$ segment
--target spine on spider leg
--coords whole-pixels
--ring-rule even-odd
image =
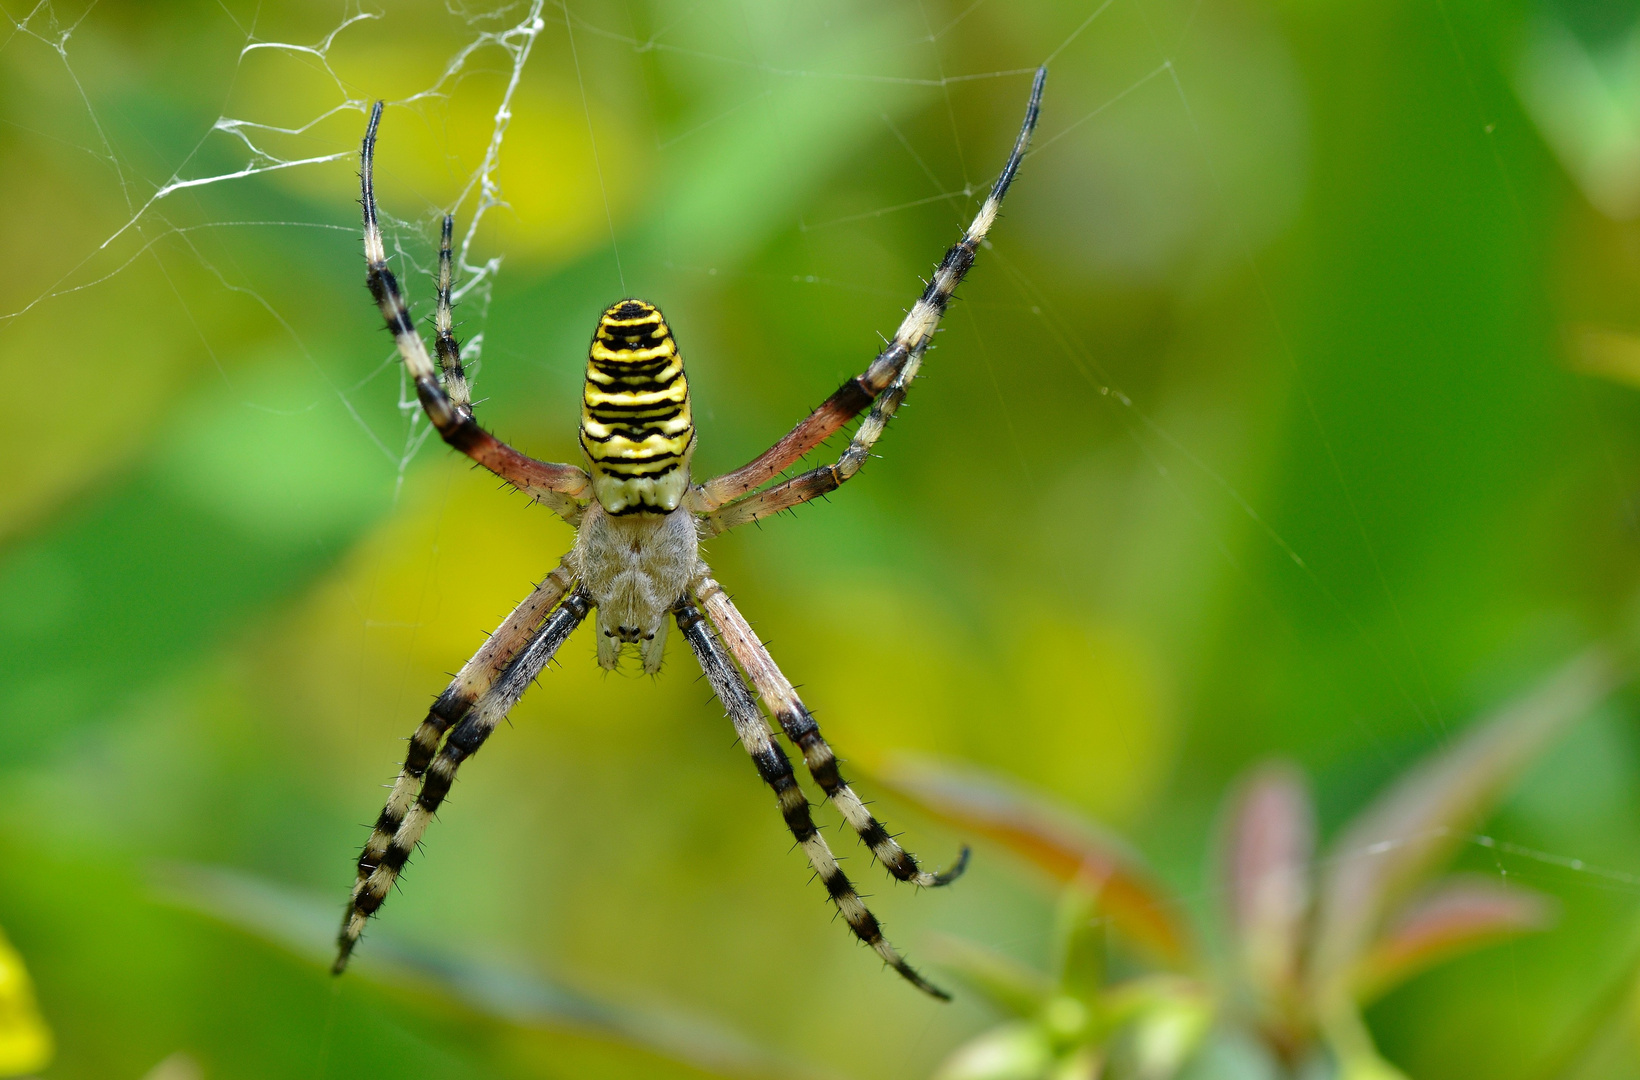
[[[628,299],[614,304],[602,314],[591,345],[584,386],[580,441],[589,463],[595,497],[608,513],[619,515],[640,512],[665,513],[676,509],[688,483],[688,462],[693,450],[694,430],[683,360],[661,311],[644,301]]]
[[[571,633],[586,617],[592,606],[582,590],[577,590],[562,601],[523,650],[508,664],[494,684],[473,703],[425,765],[419,791],[404,813],[378,857],[360,859],[359,871],[338,938],[338,954],[331,971],[341,974],[370,916],[378,910],[452,786],[459,765],[478,750]]]
[[[761,778],[775,793],[785,823],[853,933],[914,986],[940,1000],[951,1000],[948,993],[927,982],[884,937],[879,923],[854,888],[812,820],[808,800],[797,783],[786,754],[772,739],[763,717],[734,664],[695,605],[686,601],[674,609],[675,620],[727,712],[745,749],[752,758]]]

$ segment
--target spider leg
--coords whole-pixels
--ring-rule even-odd
[[[914,350],[886,389],[879,396],[847,447],[835,463],[811,470],[707,514],[704,518],[706,536],[713,536],[833,492],[858,472],[907,394],[910,384],[918,372],[927,346],[925,342]]]
[[[863,373],[849,380],[768,450],[743,467],[700,484],[691,493],[690,507],[698,513],[708,514],[750,494],[816,448],[862,410],[896,386],[901,400],[954,292],[973,263],[979,247],[997,218],[1000,205],[1017,173],[1037,121],[1046,75],[1045,66],[1036,72],[1024,121],[1008,160],[984,203],[958,243],[948,250],[925,289],[901,323],[892,341]],[[861,451],[845,474],[841,472],[854,448],[853,444],[838,463],[801,476],[774,490],[788,489],[783,496],[789,506],[834,489],[856,471],[865,454]],[[869,446],[900,402],[896,399],[881,413],[878,429],[865,445]],[[830,473],[830,479],[820,479],[819,473]]]
[[[798,785],[785,752],[773,741],[767,723],[728,654],[694,604],[685,599],[673,610],[677,624],[730,717],[740,741],[753,760],[762,779],[774,790],[785,822],[853,933],[915,987],[940,1000],[950,1000],[949,994],[926,981],[882,935],[881,926],[855,890],[813,822],[807,798]]]
[[[450,220],[446,218],[441,255],[438,349],[450,387],[441,384],[424,342],[414,326],[395,277],[387,263],[373,187],[374,148],[383,105],[379,101],[373,107],[361,151],[361,184],[367,283],[415,386],[422,408],[445,442],[575,525],[579,520],[580,506],[574,499],[589,490],[587,473],[575,466],[537,461],[505,443],[480,426],[472,416],[465,376],[453,338],[449,333],[448,289]]]
[[[836,756],[822,736],[817,723],[742,614],[715,580],[706,576],[696,588],[696,596],[724,642],[757,691],[766,709],[775,717],[789,740],[802,752],[806,768],[857,834],[894,878],[922,887],[939,887],[956,880],[966,868],[970,852],[965,846],[951,868],[937,872],[925,871],[873,815],[840,773]]]
[[[503,624],[445,692],[413,736],[404,769],[358,863],[358,874],[338,939],[338,954],[332,970],[340,975],[370,916],[378,909],[448,793],[461,762],[473,756],[592,607],[583,590],[573,591],[542,622],[541,614],[562,596],[569,583],[562,564]],[[441,749],[438,739],[453,723]]]
[[[464,716],[481,696],[491,690],[497,678],[539,630],[548,612],[560,602],[574,578],[567,557],[518,605],[459,672],[433,705],[413,735],[400,773],[359,860],[361,880],[378,864],[415,798],[425,772],[447,730]]]
[[[435,345],[443,375],[443,384],[453,405],[458,407],[471,407],[471,395],[458,344],[454,336],[451,297],[453,281],[452,246],[454,218],[447,213],[442,222],[435,322]]]

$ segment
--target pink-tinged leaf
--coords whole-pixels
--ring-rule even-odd
[[[1290,764],[1271,763],[1254,770],[1231,799],[1222,859],[1228,913],[1237,955],[1249,985],[1267,1000],[1288,1001],[1297,991],[1304,933],[1311,900],[1310,877],[1316,830],[1312,803],[1302,775]]]
[[[1448,746],[1408,770],[1347,826],[1333,847],[1319,896],[1317,928],[1310,959],[1312,988],[1332,1004],[1349,990],[1349,977],[1377,935],[1386,915],[1449,855],[1466,830],[1482,817],[1520,772],[1551,740],[1604,699],[1619,681],[1615,664],[1603,650],[1593,649],[1560,668],[1533,691],[1455,738]]]
[[[1450,878],[1425,895],[1415,899],[1396,915],[1359,965],[1354,981],[1357,999],[1364,1003],[1389,990],[1414,975],[1456,955],[1520,934],[1545,929],[1552,923],[1553,907],[1549,899],[1535,892],[1504,887],[1486,878]]]
[[[1097,890],[1099,908],[1127,938],[1149,949],[1169,963],[1181,964],[1194,957],[1193,945],[1184,924],[1138,855],[1097,824],[1037,793],[1030,793],[983,770],[935,763],[925,758],[897,757],[877,774],[883,784],[935,817],[963,831],[987,837],[1041,869],[1062,886],[1074,883]]]

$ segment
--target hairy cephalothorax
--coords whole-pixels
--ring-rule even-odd
[[[340,972],[449,791],[459,764],[476,752],[575,628],[595,611],[599,664],[614,669],[627,645],[635,645],[647,673],[660,669],[669,620],[676,622],[764,781],[773,789],[785,822],[850,929],[905,978],[932,996],[948,997],[921,977],[886,940],[811,818],[810,806],[768,719],[797,751],[814,782],[894,878],[921,886],[947,885],[964,870],[968,850],[945,872],[924,871],[873,816],[839,772],[838,761],[792,686],[699,556],[700,541],[830,492],[856,474],[909,389],[951,296],[971,265],[1022,160],[1037,118],[1046,70],[1036,73],[1024,122],[1004,169],[963,237],[948,251],[886,349],[775,444],[741,469],[695,485],[688,474],[695,436],[682,354],[660,310],[643,300],[623,299],[602,313],[591,345],[583,393],[580,439],[588,468],[536,461],[495,438],[474,421],[469,388],[451,322],[452,218],[445,217],[440,251],[435,328],[437,367],[416,330],[386,258],[373,190],[372,163],[382,104],[372,110],[360,157],[368,285],[393,335],[427,417],[446,442],[575,526],[576,544],[457,674],[413,734],[402,769],[358,861],[358,875],[344,918],[334,970]],[[838,460],[773,484],[769,483],[870,407]]]

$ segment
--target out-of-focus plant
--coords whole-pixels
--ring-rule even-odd
[[[609,1003],[522,970],[471,959],[397,939],[379,928],[373,935],[373,958],[357,967],[361,978],[394,988],[398,993],[435,1000],[444,1008],[455,1006],[515,1029],[572,1032],[628,1047],[688,1068],[700,1076],[762,1080],[829,1080],[834,1074],[790,1061],[699,1014],[667,1007]],[[293,953],[321,971],[328,964],[334,904],[230,869],[169,863],[156,869],[155,890],[161,900],[236,928]],[[185,1056],[175,1056],[176,1069],[198,1068]],[[163,1061],[149,1077],[172,1077]]]
[[[1525,43],[1515,75],[1516,89],[1528,112],[1576,184],[1595,207],[1614,220],[1628,221],[1640,214],[1640,110],[1635,109],[1636,89],[1640,87],[1640,23],[1632,23],[1615,34],[1599,34],[1607,40],[1591,40],[1560,20],[1548,16],[1538,18],[1525,37]]]
[[[1053,972],[1039,973],[971,942],[947,941],[941,961],[1010,1019],[959,1048],[940,1068],[936,1080],[1164,1080],[1179,1073],[1210,1037],[1263,1048],[1238,1074],[1392,1080],[1402,1075],[1379,1055],[1360,1014],[1364,1006],[1423,970],[1471,949],[1550,925],[1553,909],[1541,895],[1470,875],[1439,873],[1529,761],[1609,693],[1618,678],[1612,661],[1593,651],[1567,664],[1530,692],[1405,771],[1339,831],[1325,856],[1317,859],[1315,814],[1304,778],[1295,766],[1271,763],[1248,773],[1229,799],[1218,861],[1224,907],[1223,946],[1215,963],[1129,847],[1088,820],[977,772],[918,762],[897,762],[882,779],[937,818],[987,837],[1039,868],[1063,886]],[[1106,927],[1131,948],[1131,956],[1105,948]]]
[[[37,1007],[31,982],[22,958],[5,937],[0,934],[0,1076],[11,1077],[31,1073],[45,1066],[53,1057],[53,1038]]]

